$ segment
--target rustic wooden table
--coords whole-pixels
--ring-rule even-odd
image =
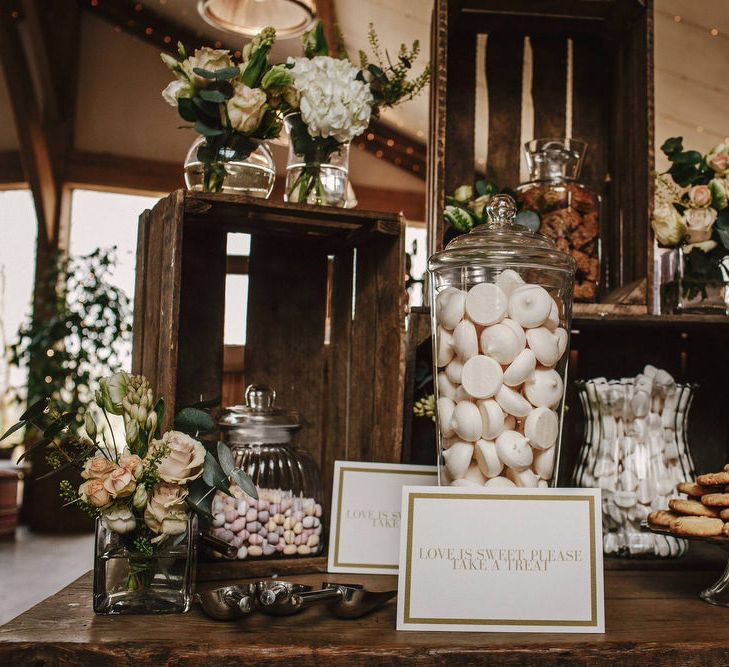
[[[513,665],[698,665],[706,667],[729,665],[729,609],[710,606],[697,598],[697,592],[717,579],[720,560],[691,563],[692,569],[667,569],[665,564],[640,570],[608,569],[605,577],[607,632],[603,635],[533,634],[423,633],[395,631],[395,602],[358,621],[334,620],[316,607],[286,619],[257,615],[232,623],[215,622],[205,617],[197,607],[184,616],[132,617],[97,617],[91,610],[91,574],[85,575],[54,596],[0,628],[0,665],[194,665],[217,666],[245,664],[314,666],[325,665],[442,665],[446,664]],[[289,579],[318,585],[322,580],[345,582],[352,579],[383,591],[396,585],[395,577],[309,574],[293,576]]]

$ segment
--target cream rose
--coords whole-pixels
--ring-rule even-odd
[[[83,502],[94,507],[102,508],[110,504],[112,500],[112,496],[106,488],[103,480],[96,478],[92,478],[80,485],[78,492],[80,497]]]
[[[189,82],[184,80],[179,79],[171,82],[168,85],[162,92],[162,97],[170,106],[177,107],[179,98],[188,98],[192,96],[194,91]]]
[[[704,185],[697,185],[690,188],[688,194],[689,200],[691,205],[696,208],[705,208],[711,205],[712,199],[712,193],[708,186]]]
[[[186,488],[177,484],[166,483],[162,482],[154,486],[144,513],[144,519],[147,526],[152,532],[156,533],[160,536],[152,541],[160,541],[165,536],[182,534],[187,528],[187,508],[185,502],[188,492]]]
[[[664,203],[656,202],[651,223],[653,229],[659,244],[665,247],[673,247],[678,245],[682,240],[686,232],[686,223],[677,210],[671,203]]]
[[[85,479],[101,479],[102,481],[112,473],[117,467],[114,463],[102,455],[98,455],[87,460],[81,473],[81,476]]]
[[[119,466],[130,471],[135,479],[139,479],[143,471],[143,466],[141,458],[136,453],[122,457],[119,461]]]
[[[113,506],[102,514],[101,520],[103,524],[108,530],[121,534],[129,533],[135,530],[136,526],[136,520],[133,514],[129,508],[125,506]]]
[[[728,175],[729,169],[729,146],[723,143],[715,146],[710,150],[706,157],[707,163],[710,168],[720,176]]]
[[[205,47],[195,50],[194,55],[189,57],[181,63],[182,69],[192,83],[198,87],[206,87],[212,81],[193,73],[195,68],[203,69],[209,71],[214,71],[232,67],[234,66],[228,50],[213,49]]]
[[[229,118],[234,130],[248,134],[254,132],[260,124],[266,109],[267,95],[260,89],[252,89],[245,85],[240,83],[235,86],[233,97],[227,101],[226,105]]]
[[[115,498],[119,498],[126,497],[134,493],[136,486],[136,482],[131,471],[126,468],[119,467],[114,470],[103,482],[105,489]]]
[[[687,227],[686,236],[688,243],[693,244],[708,241],[712,233],[712,227],[718,215],[716,210],[712,208],[703,208],[699,209],[689,209],[684,212],[684,219]]]
[[[175,431],[168,431],[163,436],[162,441],[154,441],[155,446],[167,446],[170,453],[160,461],[158,468],[159,477],[166,482],[177,484],[185,484],[196,479],[202,475],[206,450],[200,442],[183,433]]]

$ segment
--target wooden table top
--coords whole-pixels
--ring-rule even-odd
[[[335,620],[316,606],[286,619],[254,615],[230,624],[208,620],[196,606],[189,614],[165,616],[94,616],[91,606],[91,574],[84,575],[65,589],[0,628],[0,664],[5,665],[173,665],[293,665],[302,666],[370,664],[387,665],[497,664],[502,665],[590,665],[607,663],[625,665],[699,665],[709,667],[729,664],[729,608],[714,607],[699,600],[696,593],[719,577],[715,562],[710,568],[690,571],[660,570],[607,570],[605,575],[607,632],[603,635],[397,632],[395,628],[395,602],[358,621]],[[343,582],[355,581],[383,591],[396,585],[395,577],[309,574],[289,577],[293,580],[317,585],[323,580]]]

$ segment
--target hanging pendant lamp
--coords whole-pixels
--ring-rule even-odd
[[[284,39],[298,37],[311,28],[316,18],[316,7],[313,0],[198,0],[198,10],[203,19],[212,26],[225,31],[250,37],[257,35],[264,28],[270,26],[276,29],[277,38]]]

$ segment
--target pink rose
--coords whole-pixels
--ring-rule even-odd
[[[688,195],[690,203],[696,208],[705,208],[711,205],[712,199],[712,193],[708,186],[704,185],[696,185],[689,189]]]
[[[104,479],[117,467],[114,463],[102,455],[98,455],[87,460],[82,471],[81,476],[86,479]]]
[[[185,501],[188,494],[187,489],[181,485],[161,482],[154,486],[143,516],[147,526],[152,532],[156,533],[161,537],[152,539],[157,542],[169,535],[176,535],[184,533],[187,527],[187,509]]]
[[[708,160],[708,164],[711,169],[716,172],[722,174],[727,171],[729,164],[729,155],[725,152],[721,152],[712,157]]]
[[[175,431],[169,431],[164,434],[162,440],[154,442],[154,447],[165,446],[169,447],[169,454],[160,461],[158,468],[159,477],[166,482],[177,484],[185,484],[202,476],[206,451],[200,442],[183,433]]]
[[[103,482],[105,488],[113,498],[128,496],[135,492],[136,482],[131,471],[126,468],[120,467],[114,470]]]
[[[142,460],[138,455],[134,454],[122,457],[119,461],[119,466],[128,470],[131,472],[135,479],[137,479],[141,476],[143,469]]]
[[[79,488],[79,496],[83,502],[93,506],[101,508],[110,504],[112,500],[111,495],[105,486],[105,482],[97,478],[92,478],[82,484]]]

